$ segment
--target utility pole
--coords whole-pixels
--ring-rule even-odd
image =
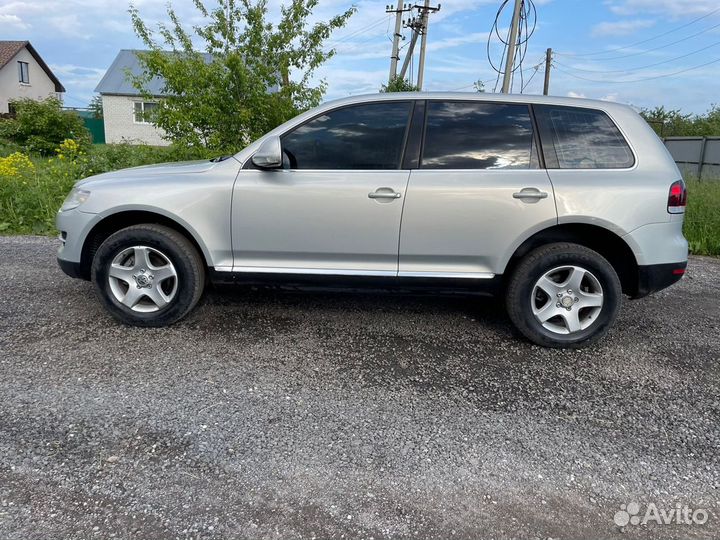
[[[401,70],[399,77],[404,79],[409,65],[412,58],[419,33],[413,28],[413,33]]]
[[[549,95],[550,73],[552,61],[552,48],[548,48],[546,52],[545,71],[544,86],[543,91],[543,95]]]
[[[507,57],[505,64],[505,68],[502,89],[502,93],[509,93],[513,74],[514,63],[520,16],[523,4],[523,0],[515,0],[514,10],[512,20],[508,46]]]
[[[429,5],[430,0],[424,0],[424,5],[405,5],[403,11],[409,11],[417,9],[420,15],[411,17],[404,23],[406,27],[411,29],[413,33],[400,73],[398,77],[405,79],[408,67],[413,56],[415,47],[420,36],[421,38],[421,48],[418,73],[418,81],[417,86],[422,89],[424,73],[424,66],[426,54],[426,38],[429,22],[429,14],[439,11],[441,7],[440,3],[435,7]],[[391,77],[393,72],[391,63]]]
[[[390,83],[397,74],[397,66],[399,59],[399,42],[402,37],[400,32],[402,23],[402,15],[406,10],[402,0],[398,0],[396,9],[392,9],[390,5],[386,6],[386,13],[395,13],[396,17],[395,22],[395,28],[393,38],[393,43],[389,76],[388,82]]]
[[[425,0],[422,12],[422,29],[421,44],[418,68],[417,86],[419,90],[422,90],[423,83],[427,36],[428,30],[428,22],[429,0]]]

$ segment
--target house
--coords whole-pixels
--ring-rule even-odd
[[[38,100],[54,97],[61,99],[65,89],[29,41],[0,41],[0,113],[12,112],[9,101],[16,99],[28,98]]]
[[[105,139],[106,143],[117,143],[126,142],[168,146],[169,142],[163,138],[164,132],[146,120],[145,113],[157,105],[155,101],[146,99],[132,84],[130,76],[142,76],[143,68],[136,53],[142,51],[128,50],[121,50],[95,89],[102,99]],[[147,89],[155,96],[159,98],[163,96],[164,80],[155,78],[147,84]]]

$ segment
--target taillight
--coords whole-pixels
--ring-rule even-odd
[[[678,180],[671,185],[669,190],[667,210],[669,213],[674,214],[684,213],[687,202],[687,191],[686,186],[683,180]]]

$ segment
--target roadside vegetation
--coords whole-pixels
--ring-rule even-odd
[[[58,145],[52,155],[46,156],[25,151],[12,144],[3,144],[0,140],[0,234],[26,234],[55,235],[54,223],[55,214],[75,182],[88,176],[118,169],[156,163],[196,159],[209,157],[209,152],[203,148],[189,149],[176,146],[162,147],[124,144],[83,146],[72,139],[67,139]]]
[[[678,109],[671,110],[661,106],[653,109],[643,109],[640,113],[660,137],[685,136],[717,136],[720,132],[720,105],[714,105],[703,114],[686,114]]]
[[[687,183],[688,189],[688,206],[685,217],[684,233],[689,242],[691,251],[695,254],[720,256],[720,179],[706,180],[699,181],[695,179],[688,179]]]

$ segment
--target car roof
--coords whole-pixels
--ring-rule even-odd
[[[528,104],[546,104],[579,107],[607,110],[634,110],[630,106],[614,102],[581,98],[524,94],[511,94],[476,92],[392,92],[384,93],[368,94],[344,97],[323,103],[323,107],[331,105],[333,106],[390,100],[402,100],[406,99],[419,100],[453,100],[494,102]]]

